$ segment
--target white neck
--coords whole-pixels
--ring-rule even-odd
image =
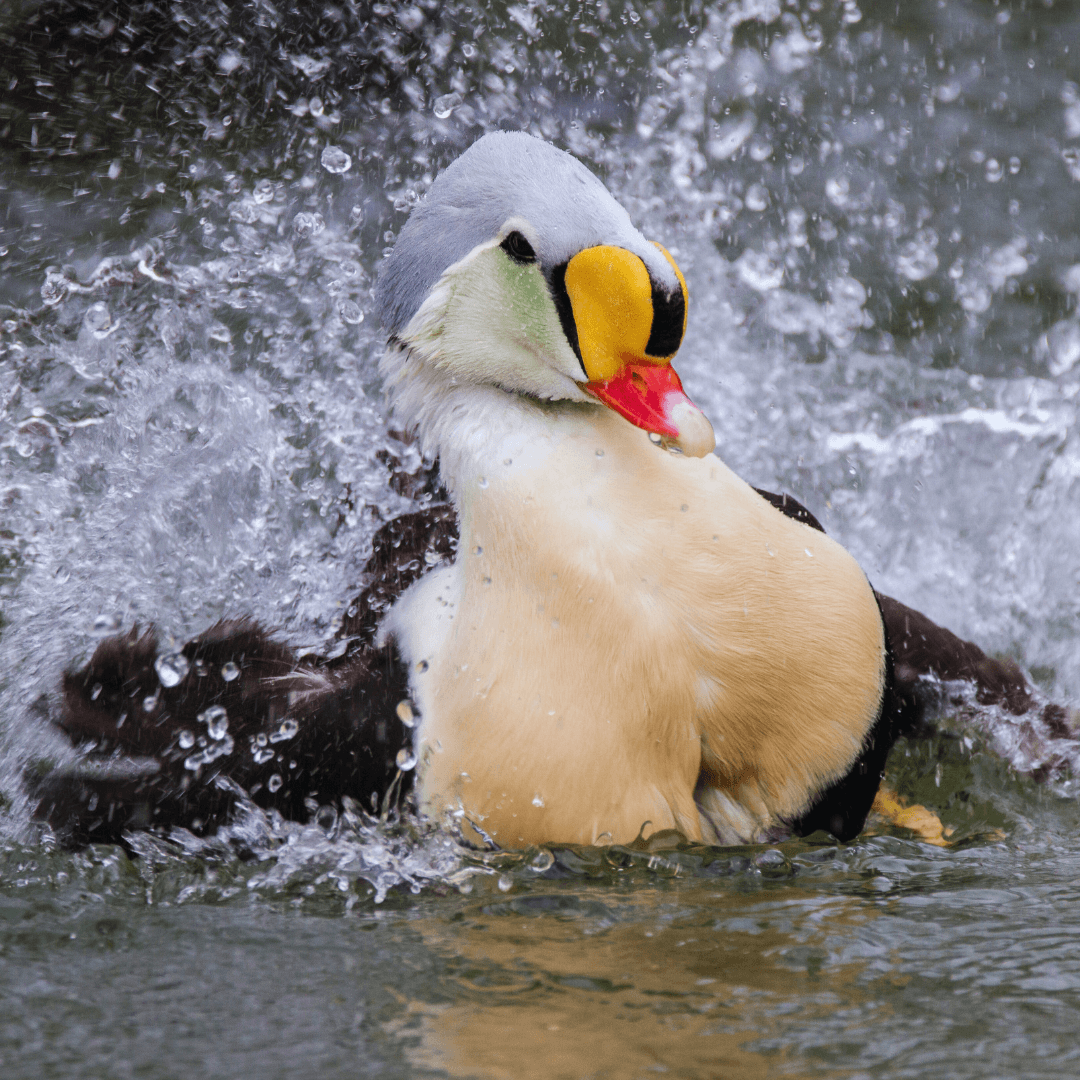
[[[440,475],[461,511],[463,494],[474,483],[482,483],[485,473],[509,458],[523,464],[545,453],[547,446],[565,423],[575,427],[578,419],[603,411],[604,407],[588,398],[583,401],[544,401],[487,384],[455,381],[448,373],[426,361],[417,349],[396,342],[389,345],[380,363],[395,419],[416,432],[423,455],[439,461]]]

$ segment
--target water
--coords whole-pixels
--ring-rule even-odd
[[[1080,698],[1080,232],[1080,13],[1067,2],[819,3],[497,5],[221,6],[143,0],[121,19],[62,0],[25,0],[0,14],[0,507],[0,991],[3,1076],[637,1075],[1012,1077],[1075,1076],[1080,951],[1075,907],[1077,800],[1067,768],[1042,785],[1022,775],[1076,747],[1048,744],[1005,715],[946,700],[942,724],[956,736],[898,746],[889,782],[942,817],[951,845],[939,847],[880,822],[851,846],[810,841],[744,850],[544,850],[483,857],[417,825],[322,807],[305,828],[249,811],[218,839],[139,837],[137,860],[109,848],[64,854],[30,821],[18,777],[70,753],[46,726],[61,670],[131,621],[156,622],[169,649],[219,616],[252,613],[300,646],[322,644],[344,614],[378,524],[415,504],[410,482],[389,482],[388,460],[418,474],[423,464],[387,425],[375,370],[380,344],[370,293],[378,262],[437,170],[486,129],[523,126],[578,153],[679,262],[691,286],[691,327],[677,363],[688,391],[715,422],[721,455],[753,484],[795,494],[859,557],[875,584],[995,653],[1016,657],[1057,701]],[[226,717],[206,718],[207,752],[228,740]]]

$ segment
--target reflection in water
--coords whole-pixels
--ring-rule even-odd
[[[679,1075],[764,1076],[790,1061],[790,1029],[832,1028],[839,1013],[857,1029],[873,1023],[882,1007],[858,983],[865,964],[856,956],[838,957],[837,942],[851,939],[876,910],[852,897],[827,897],[787,888],[782,899],[748,904],[745,896],[699,886],[670,895],[651,891],[615,901],[586,899],[576,893],[543,892],[463,910],[454,920],[422,918],[413,923],[427,947],[445,958],[450,1004],[420,1008],[419,1043],[408,1055],[415,1066],[445,1070],[451,1076],[513,1077],[632,1076],[661,1072]],[[820,973],[828,965],[827,984]]]
[[[0,948],[13,978],[0,979],[0,1043],[7,1076],[39,1075],[44,1060],[56,1075],[173,1075],[176,1061],[202,1075],[347,1076],[366,1070],[383,1076],[644,1076],[663,1068],[676,1076],[736,1075],[976,1077],[990,1058],[1005,1076],[1027,1076],[1030,1053],[1038,1052],[1045,1076],[1071,1076],[1080,963],[1073,885],[1080,866],[1074,849],[1075,809],[1027,802],[1014,840],[946,850],[886,836],[847,846],[802,842],[771,849],[632,851],[563,848],[546,857],[493,855],[442,875],[457,887],[391,895],[381,907],[346,900],[328,847],[304,869],[301,837],[291,873],[268,882],[263,868],[192,849],[168,859],[150,852],[133,865],[115,848],[75,857],[42,849],[5,852],[0,861]]]

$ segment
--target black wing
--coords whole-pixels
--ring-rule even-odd
[[[77,771],[58,771],[32,782],[39,813],[70,844],[119,840],[127,827],[182,825],[204,834],[228,818],[242,789],[259,805],[297,820],[307,819],[309,800],[329,804],[345,796],[376,806],[397,774],[397,753],[412,743],[396,707],[408,697],[408,675],[393,646],[374,644],[379,617],[425,570],[451,557],[456,546],[456,518],[451,507],[438,506],[394,519],[379,530],[364,574],[369,584],[349,608],[332,657],[301,657],[250,620],[223,621],[187,643],[178,654],[162,656],[154,629],[137,630],[102,641],[84,669],[64,676],[60,728],[87,754]]]

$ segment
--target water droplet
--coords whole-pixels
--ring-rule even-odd
[[[40,290],[41,299],[46,306],[55,306],[61,303],[67,296],[71,283],[65,275],[54,267],[46,270],[46,278]]]
[[[299,724],[295,719],[287,718],[281,722],[278,729],[269,735],[269,743],[275,743],[290,740],[295,737],[299,730]]]
[[[601,458],[605,455],[605,451],[602,449],[596,449],[596,457]]]
[[[963,88],[959,80],[953,80],[949,82],[938,86],[934,89],[934,95],[938,101],[947,104],[957,100],[963,92]],[[944,171],[945,164],[942,160],[940,166],[936,166],[939,172]]]
[[[194,746],[195,742],[195,736],[190,730],[180,730],[178,737],[178,743],[179,747],[186,750]]]
[[[846,24],[855,24],[862,20],[862,13],[854,0],[844,0],[843,22]]]
[[[749,154],[752,159],[757,162],[762,162],[768,159],[773,153],[773,148],[767,139],[761,138],[753,138],[749,146]]]
[[[352,300],[345,300],[340,305],[338,310],[341,317],[344,322],[351,325],[357,325],[363,322],[364,318],[364,313],[356,303]]]
[[[767,253],[746,249],[734,264],[740,279],[756,291],[765,292],[778,288],[782,283],[784,275],[784,266],[774,261]]]
[[[352,157],[336,145],[326,145],[321,154],[320,161],[324,169],[333,174],[344,174],[352,167]]]
[[[115,616],[100,614],[94,618],[92,626],[93,632],[99,635],[111,633],[119,628],[120,624],[120,620]]]
[[[721,123],[717,129],[714,137],[707,142],[706,149],[709,156],[717,160],[726,160],[734,156],[753,132],[756,125],[756,118],[751,114],[746,113],[729,118]]]
[[[990,158],[986,163],[986,169],[985,173],[987,181],[991,183],[995,183],[1001,180],[1004,174],[1004,167],[994,158]]]
[[[101,683],[95,683],[91,690],[90,697],[91,701],[96,701],[102,692],[103,688]]]
[[[325,111],[325,106],[323,100],[317,95],[311,98],[308,105],[309,112],[313,115],[317,117],[323,116]]]
[[[396,763],[398,768],[403,771],[409,771],[416,767],[417,760],[412,750],[403,747],[396,756]]]
[[[404,726],[408,728],[413,728],[415,724],[415,715],[410,701],[407,699],[399,702],[396,708],[396,715]]]
[[[499,891],[506,893],[511,890],[513,886],[513,880],[511,876],[507,874],[503,874],[498,878],[497,885]]]
[[[231,331],[223,323],[213,323],[208,331],[208,335],[211,340],[226,344],[231,342],[232,337]]]
[[[148,713],[153,712],[156,708],[158,704],[158,697],[156,692],[155,694],[144,697],[143,702],[143,710]]]
[[[435,98],[433,105],[433,111],[436,117],[440,119],[446,119],[452,114],[453,110],[462,104],[462,96],[456,93],[448,93]]]
[[[1015,175],[1021,170],[1021,158],[1012,155],[1009,160],[1009,173]]]
[[[267,746],[268,742],[268,736],[264,733],[260,732],[256,737],[255,741],[258,746],[263,747]]]
[[[658,445],[662,442],[662,436],[658,433],[654,432],[650,432],[648,436],[651,442]]]
[[[226,709],[220,705],[214,705],[197,715],[198,722],[203,723],[207,726],[207,732],[210,738],[216,741],[220,741],[225,737],[228,727],[228,721]]]
[[[685,504],[681,504],[680,509],[681,512],[687,512],[689,508],[687,504],[683,503]]]
[[[224,681],[231,682],[240,676],[240,669],[237,664],[232,661],[228,661],[221,667],[221,675]]]
[[[350,210],[350,222],[355,228],[362,224],[364,217],[364,212],[362,207],[358,205],[354,205]]]
[[[1048,366],[1051,375],[1058,376],[1067,373],[1080,361],[1080,323],[1072,319],[1065,319],[1053,325],[1046,335],[1047,350],[1049,355]]]
[[[489,576],[485,576],[481,579],[483,585],[492,585],[492,578]]]
[[[478,481],[478,486],[483,489],[488,487],[488,481],[485,477],[481,476]]]
[[[937,234],[932,230],[926,229],[918,232],[914,238],[901,246],[896,262],[897,270],[910,281],[924,280],[938,268],[939,260],[935,250],[938,243]]]
[[[473,549],[473,554],[480,557],[483,553],[483,549],[480,545],[476,545]]]
[[[320,234],[325,228],[325,222],[321,214],[317,212],[305,212],[297,213],[293,221],[293,229],[298,238],[302,239]]]
[[[336,826],[338,817],[336,809],[333,806],[327,805],[320,806],[315,815],[315,824],[327,834],[331,834]],[[344,886],[343,891],[347,891],[348,887],[348,881],[339,881],[339,887]]]
[[[471,58],[476,55],[476,47],[470,43],[466,43],[462,45],[462,53],[467,58]],[[634,19],[633,21],[638,21],[638,19]]]
[[[787,861],[784,855],[781,851],[774,849],[769,849],[757,855],[753,858],[753,865],[760,869],[767,870],[777,870],[786,866]]]
[[[271,760],[275,757],[275,752],[268,748],[261,747],[255,743],[252,747],[252,756],[256,764],[263,764]]]
[[[256,182],[253,188],[252,196],[255,203],[260,204],[264,204],[273,200],[275,192],[273,181],[264,178]]]
[[[98,340],[103,340],[112,334],[114,328],[110,312],[106,303],[98,301],[89,307],[84,317],[83,323],[87,330]]]
[[[769,195],[767,189],[761,184],[755,183],[750,186],[746,193],[745,200],[746,207],[752,211],[757,212],[765,211],[769,204]]]
[[[807,557],[813,558],[813,552],[809,549],[804,547],[804,551]]]
[[[845,176],[829,178],[825,185],[825,192],[827,197],[832,204],[840,208],[846,206],[849,200],[850,184]]]
[[[538,873],[543,873],[550,869],[554,864],[555,860],[551,852],[542,848],[533,855],[528,864],[530,869]]]
[[[121,175],[122,165],[119,160],[114,160],[109,165],[108,174],[109,180],[115,180]]]
[[[425,673],[429,669],[429,665],[428,661],[424,660],[419,660],[415,666],[415,670],[419,673]]]
[[[543,808],[545,804],[543,799],[541,795],[538,793],[533,796],[532,802],[532,806],[539,808]]]
[[[272,793],[277,792],[282,787],[283,781],[281,775],[274,773],[269,779],[267,783],[268,790]]]
[[[162,685],[167,688],[171,688],[177,686],[187,674],[189,669],[189,664],[186,658],[180,653],[176,653],[157,657],[154,664],[155,670]]]
[[[235,51],[230,49],[226,49],[217,57],[217,65],[222,74],[226,75],[230,74],[243,65],[244,59],[242,55]]]

